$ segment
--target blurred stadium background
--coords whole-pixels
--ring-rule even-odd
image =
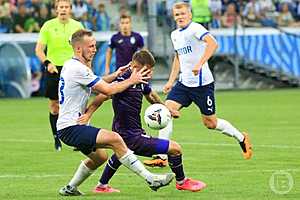
[[[124,192],[110,196],[95,197],[89,192],[96,182],[98,177],[94,176],[81,188],[89,194],[84,199],[102,198],[107,199],[300,199],[299,180],[300,163],[298,158],[300,154],[299,144],[300,138],[299,117],[300,55],[300,0],[210,0],[209,8],[210,14],[210,31],[216,38],[220,47],[210,62],[215,78],[218,97],[217,106],[221,108],[219,114],[228,118],[238,126],[249,131],[253,138],[255,157],[247,163],[240,158],[237,146],[203,128],[193,116],[198,115],[197,109],[193,107],[183,111],[183,117],[175,123],[174,138],[183,145],[187,174],[208,182],[208,189],[202,193],[181,193],[171,186],[154,194],[146,187],[140,186],[140,180],[129,173],[126,169],[122,169],[119,176],[114,177],[112,183]],[[17,33],[14,27],[18,18],[20,5],[25,5],[27,22],[24,29],[29,30],[31,25],[37,22],[39,26],[53,15],[52,0],[0,0],[0,164],[0,199],[57,199],[57,189],[66,182],[75,169],[79,155],[71,154],[67,147],[59,154],[54,153],[48,131],[46,99],[32,96],[44,96],[44,68],[34,54],[34,49],[37,38],[38,30],[32,33]],[[133,17],[133,30],[141,33],[146,42],[146,46],[154,53],[157,63],[152,87],[159,91],[168,78],[173,56],[173,50],[170,39],[170,32],[174,29],[170,9],[175,0],[87,0],[83,2],[85,8],[78,7],[74,1],[73,9],[86,9],[85,14],[76,17],[88,28],[94,30],[97,39],[98,51],[93,63],[95,74],[102,75],[104,71],[105,53],[110,37],[117,29],[118,14],[124,6]],[[110,127],[111,119],[111,107],[108,101],[92,120],[97,126]],[[102,27],[92,22],[98,11],[99,4],[104,5],[106,13]],[[26,98],[19,101],[11,98]],[[39,14],[43,8],[46,14]],[[155,169],[159,172],[168,170]],[[114,68],[114,60],[110,67]]]
[[[298,0],[259,0],[253,1],[211,0],[208,8],[210,12],[210,30],[217,40],[220,46],[215,56],[210,60],[216,79],[216,89],[253,89],[287,87],[299,87],[300,71],[299,67],[300,59],[300,4]],[[93,69],[99,76],[104,72],[105,58],[105,53],[110,36],[118,29],[118,12],[123,12],[124,6],[133,16],[133,30],[141,33],[144,37],[147,47],[154,53],[158,63],[153,83],[154,87],[159,90],[167,78],[170,69],[173,52],[169,34],[175,28],[171,16],[170,10],[174,0],[163,1],[159,0],[148,1],[142,0],[114,1],[86,0],[81,7],[74,2],[73,8],[74,14],[79,10],[87,11],[82,16],[75,14],[76,18],[83,23],[86,27],[95,31],[99,50],[94,60]],[[25,6],[26,10],[24,24],[24,30],[30,30],[30,25],[37,23],[40,28],[44,22],[55,14],[52,8],[53,1],[45,0],[23,0],[15,1],[1,0],[0,6],[1,10],[7,8],[9,12],[1,14],[0,27],[0,97],[26,97],[43,95],[44,90],[43,67],[33,52],[38,33],[17,33],[15,26],[20,23],[18,20],[20,7]],[[95,22],[99,13],[99,3],[102,7],[101,12],[105,13],[101,26]],[[114,61],[110,67],[114,69]],[[46,8],[46,15],[42,12]]]

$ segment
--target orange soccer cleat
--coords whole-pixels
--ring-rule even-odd
[[[249,159],[251,158],[253,153],[252,150],[252,146],[251,144],[249,135],[247,133],[243,133],[244,137],[244,138],[243,142],[240,142],[240,145],[242,149],[243,156],[245,159]]]
[[[144,160],[144,165],[152,167],[166,167],[168,163],[168,162],[167,160],[163,160],[163,159],[158,158],[156,159],[148,160]]]

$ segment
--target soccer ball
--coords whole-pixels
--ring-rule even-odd
[[[148,127],[149,127],[152,129],[159,130],[165,128],[168,124],[171,119],[171,115],[167,107],[162,104],[152,104],[146,109],[144,117],[144,120]]]

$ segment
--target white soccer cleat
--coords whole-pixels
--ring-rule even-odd
[[[166,173],[168,174],[161,175],[157,174],[153,174],[147,181],[149,185],[149,186],[153,191],[157,191],[160,187],[163,187],[169,185],[171,183],[175,176],[173,173]]]
[[[63,187],[59,190],[59,194],[63,196],[82,196],[83,194],[83,193],[79,191],[76,187],[73,187],[68,185]]]

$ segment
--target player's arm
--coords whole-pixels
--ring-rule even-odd
[[[180,70],[180,66],[179,61],[178,54],[176,53],[173,60],[172,69],[170,74],[169,79],[165,86],[163,87],[163,91],[164,93],[168,93],[171,89],[178,75]]]
[[[101,93],[97,95],[91,103],[86,110],[86,112],[78,118],[77,122],[81,125],[86,124],[89,122],[93,114],[103,103],[105,101],[109,99],[110,99],[110,97],[105,95]]]
[[[207,45],[203,55],[200,59],[199,61],[193,69],[192,72],[193,70],[194,75],[198,75],[200,70],[204,63],[206,63],[210,57],[214,54],[218,47],[218,45],[215,39],[212,35],[208,34],[204,36],[203,40]]]
[[[131,62],[129,63],[125,66],[119,67],[118,70],[113,73],[103,76],[102,79],[108,83],[110,83],[114,81],[118,76],[120,76],[129,69]]]
[[[112,48],[108,47],[106,52],[105,67],[105,75],[108,75],[110,71],[110,67],[112,56]]]
[[[157,103],[164,104],[160,98],[160,97],[157,92],[153,91],[152,91],[148,94],[146,94],[144,95],[148,102],[152,104]]]
[[[114,94],[119,93],[123,91],[132,85],[142,83],[148,84],[146,80],[148,80],[151,78],[146,75],[149,73],[149,69],[148,71],[147,68],[143,68],[143,69],[137,72],[136,69],[133,69],[132,73],[129,79],[116,83],[110,83],[110,84],[105,81],[99,81],[91,88],[94,90],[98,92],[98,93],[102,93],[107,96],[110,96]]]
[[[58,71],[55,65],[53,64],[48,60],[47,59],[46,55],[45,55],[44,51],[46,47],[46,45],[42,43],[39,40],[36,45],[35,50],[36,55],[39,59],[45,66],[50,73],[54,73],[54,72],[58,73]]]

